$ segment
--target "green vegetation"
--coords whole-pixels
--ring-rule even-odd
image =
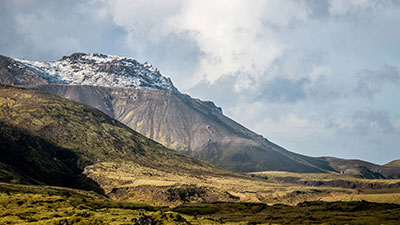
[[[394,160],[390,162],[384,165],[387,167],[391,167],[400,168],[400,160]]]
[[[96,193],[58,187],[17,185],[0,183],[0,224],[16,224],[29,223],[36,224],[132,224],[133,220],[148,219],[158,224],[178,224],[174,222],[185,221],[182,217],[177,216],[177,213],[170,212],[165,214],[164,220],[160,212],[163,208],[150,206],[138,203],[120,202],[110,200]]]
[[[337,173],[296,173],[276,171],[266,171],[262,172],[258,172],[250,173],[250,176],[257,177],[271,181],[291,183],[312,186],[316,187],[321,186],[340,187],[354,189],[384,189],[393,190],[400,189],[400,179],[367,179],[361,178],[357,176],[345,175],[341,175]]]
[[[392,184],[396,184],[400,182],[400,179],[364,179],[359,176],[349,175],[342,175],[338,173],[330,172],[332,173],[298,173],[279,171],[265,171],[261,172],[253,172],[248,174],[265,179],[281,181],[286,180],[289,182],[294,181],[292,182],[299,181],[329,181],[340,180],[353,181],[357,181],[365,183],[377,183]]]
[[[100,193],[104,192],[94,181],[82,174],[82,170],[76,165],[79,158],[75,153],[67,149],[59,147],[42,138],[32,135],[21,129],[17,128],[5,123],[0,120],[0,141],[1,145],[0,150],[1,155],[0,160],[0,180],[6,182],[12,183],[33,184],[47,184],[52,185],[73,187],[82,189],[93,190]]]
[[[249,224],[343,224],[379,224],[383,222],[385,224],[397,224],[400,219],[400,206],[395,204],[384,204],[372,203],[363,201],[359,202],[305,202],[301,203],[296,206],[276,205],[270,206],[258,203],[224,203],[202,204],[188,204],[177,207],[173,210],[182,214],[193,215],[223,223],[249,221]]]
[[[249,175],[262,178],[271,182],[278,182],[284,184],[291,183],[294,185],[303,185],[315,188],[317,190],[322,187],[328,188],[330,194],[323,196],[321,194],[319,200],[328,201],[359,201],[363,200],[372,202],[387,203],[393,203],[400,204],[400,179],[364,179],[356,176],[342,175],[335,173],[296,173],[272,171],[267,171],[263,172],[258,172],[252,173]],[[343,188],[347,191],[333,193],[329,187],[334,188]]]
[[[224,202],[186,204],[171,208],[150,206],[145,204],[137,203],[112,201],[97,193],[65,188],[46,186],[20,185],[0,183],[0,224],[139,224],[138,221],[148,221],[144,224],[257,224],[261,223],[266,224],[397,224],[400,219],[400,205],[372,203],[363,201],[343,202],[303,202],[294,207],[280,204],[274,205],[268,205],[260,203],[222,203]]]

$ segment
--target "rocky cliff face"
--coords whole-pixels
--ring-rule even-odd
[[[25,65],[11,58],[3,56],[0,55],[0,84],[9,85],[28,85],[47,84],[48,82],[47,80],[41,77],[35,73],[27,69]]]

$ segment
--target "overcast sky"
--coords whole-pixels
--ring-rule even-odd
[[[0,54],[34,60],[55,60],[75,52],[95,52],[133,57],[142,62],[150,62],[166,76],[170,77],[180,91],[205,100],[211,100],[223,108],[224,114],[274,142],[292,151],[313,156],[334,156],[346,158],[357,158],[383,164],[400,157],[400,1],[392,0],[266,0],[262,1],[236,0],[157,0],[100,0],[63,1],[45,0],[0,0]]]

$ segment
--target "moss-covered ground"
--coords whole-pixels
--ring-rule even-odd
[[[279,204],[271,205],[260,203],[225,203],[221,202],[209,203],[195,203],[184,204],[173,208],[163,207],[156,207],[140,203],[122,202],[114,201],[96,193],[66,188],[46,186],[20,185],[0,183],[0,224],[398,224],[400,220],[400,204],[374,203],[364,201],[338,202],[323,202],[319,201],[299,203],[295,206],[291,206]]]

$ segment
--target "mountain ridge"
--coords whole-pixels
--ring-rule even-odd
[[[384,165],[384,166],[389,167],[396,167],[400,168],[400,160],[394,160],[390,162]]]
[[[133,58],[107,55],[96,53],[75,53],[69,56],[65,56],[61,59],[56,61],[50,61],[44,62],[21,59],[13,59],[21,64],[18,66],[23,66],[40,77],[44,79],[50,84],[90,85],[114,87],[139,88],[161,90],[170,90],[176,92],[180,92],[173,84],[170,78],[163,77],[159,71],[150,64],[146,62],[142,64]]]

